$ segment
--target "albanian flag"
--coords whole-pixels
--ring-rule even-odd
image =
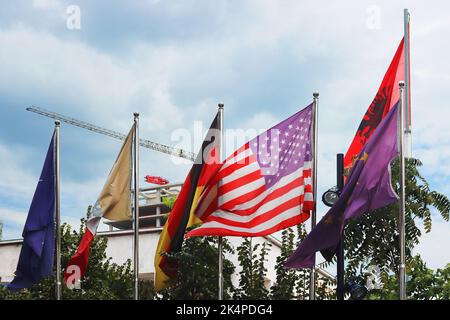
[[[404,46],[404,39],[402,39],[393,59],[385,75],[377,93],[364,116],[359,126],[356,134],[344,158],[344,165],[347,176],[349,171],[361,150],[373,133],[379,124],[399,99],[399,90],[398,85],[399,81],[405,80]]]
[[[200,196],[205,189],[212,181],[220,167],[218,152],[220,134],[218,116],[217,114],[211,125],[209,130],[195,161],[184,183],[160,236],[155,256],[155,290],[158,291],[167,287],[170,285],[170,280],[176,278],[177,268],[177,262],[167,256],[168,254],[180,251],[184,240],[186,229],[196,224],[203,223],[194,214]]]

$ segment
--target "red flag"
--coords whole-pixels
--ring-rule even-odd
[[[68,280],[71,275],[72,275],[74,270],[69,266],[78,266],[80,272],[79,275],[80,277],[84,277],[87,269],[91,243],[95,235],[90,231],[88,227],[87,227],[75,254],[70,260],[64,274],[66,284]]]
[[[362,120],[359,126],[356,134],[344,158],[344,166],[347,172],[352,166],[354,160],[358,155],[365,144],[369,139],[383,118],[387,115],[389,111],[399,99],[399,92],[398,85],[399,81],[405,80],[404,49],[404,39],[402,39],[393,59],[385,75],[377,93]]]

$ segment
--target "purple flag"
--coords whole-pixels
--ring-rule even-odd
[[[390,163],[398,155],[397,134],[398,107],[399,103],[397,103],[379,125],[361,151],[351,171],[346,184],[338,200],[335,204],[301,243],[294,253],[286,261],[285,266],[289,268],[312,268],[315,264],[314,253],[320,250],[325,259],[330,260],[336,251],[342,232],[347,220],[361,215],[367,212],[378,209],[398,200],[398,198],[391,185]]]
[[[7,287],[14,292],[24,288],[28,288],[42,279],[53,274],[53,266],[55,247],[55,178],[54,155],[54,134],[45,159],[44,164],[27,217],[23,232],[23,242],[17,267],[13,281]]]

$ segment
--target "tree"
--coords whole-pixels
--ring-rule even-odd
[[[281,236],[281,254],[277,257],[275,269],[276,273],[276,281],[271,288],[271,298],[275,300],[289,300],[294,298],[295,294],[295,284],[299,277],[298,272],[293,269],[288,269],[284,267],[284,263],[290,256],[294,250],[294,246],[295,234],[293,228],[288,228],[283,230]]]
[[[293,228],[289,228],[282,231],[281,245],[281,251],[280,256],[277,257],[275,269],[276,273],[276,282],[271,288],[271,298],[275,300],[284,300],[297,299],[304,300],[309,299],[310,269],[288,269],[284,267],[284,263],[292,254],[297,246],[306,238],[307,233],[303,223],[296,226],[297,236],[296,243],[294,243],[295,237],[295,233]],[[330,291],[330,287],[334,281],[323,276],[319,273],[316,273],[316,300],[332,299],[335,295],[333,291]]]
[[[448,264],[442,269],[435,271],[427,267],[425,262],[421,259],[420,255],[416,255],[411,259],[407,272],[408,274],[407,289],[409,299],[420,300],[450,299],[450,264]],[[398,286],[397,277],[393,274],[384,277],[384,287],[380,290],[372,290],[367,299],[397,299],[398,295]]]
[[[168,259],[176,259],[178,266],[177,275],[171,286],[161,291],[159,298],[164,299],[179,300],[183,299],[190,300],[202,300],[217,299],[218,295],[218,254],[217,237],[191,237],[184,241],[181,251],[168,255]],[[232,291],[231,275],[234,273],[234,266],[231,261],[225,258],[223,262],[224,292],[224,299],[229,298]],[[223,241],[223,250],[225,256],[234,252],[228,241],[224,238]]]
[[[330,290],[331,286],[335,285],[335,280],[322,275],[316,271],[315,276],[315,280],[316,294],[315,296],[317,300],[330,300],[336,298],[335,290]],[[310,269],[300,269],[296,271],[295,299],[305,300],[309,299],[310,283]],[[296,247],[306,238],[307,232],[303,224],[299,224],[297,227],[297,242]]]
[[[398,214],[399,210],[398,202],[388,206],[363,215],[349,221],[345,230],[346,268],[346,277],[365,283],[367,269],[372,265],[378,266],[384,285],[387,289],[392,281],[390,274],[394,274],[398,278],[399,251]],[[406,213],[406,250],[407,270],[411,270],[412,264],[417,263],[411,254],[413,249],[419,242],[421,235],[419,224],[423,223],[426,233],[430,232],[432,227],[432,211],[433,207],[447,222],[449,220],[450,202],[446,196],[430,189],[428,182],[420,173],[418,168],[423,165],[418,159],[406,159]],[[398,195],[399,189],[399,163],[397,159],[392,166],[392,184]],[[409,292],[415,292],[412,287]]]
[[[173,253],[168,255],[168,259],[176,259],[178,266],[176,279],[171,283],[169,287],[159,292],[158,299],[174,299],[179,300],[184,299],[188,300],[211,299],[217,299],[218,295],[218,276],[219,272],[218,265],[218,258],[219,254],[218,249],[217,237],[191,237],[184,241],[180,252]],[[235,268],[232,262],[224,257],[223,262],[224,294],[225,299],[229,298],[233,289],[231,278]],[[223,238],[223,252],[225,256],[234,253],[233,249],[226,238]],[[173,208],[176,198],[172,196],[163,198],[163,203],[171,209]],[[197,227],[193,226],[191,229]]]
[[[271,245],[265,241],[263,244],[258,243],[253,245],[251,238],[245,237],[241,245],[239,245],[237,249],[238,255],[238,259],[241,270],[239,273],[239,287],[235,289],[234,298],[243,300],[247,299],[258,300],[268,299],[269,292],[265,286],[265,276],[267,272],[265,265],[267,259],[268,251]]]
[[[310,277],[310,273],[309,269],[300,269],[296,271],[296,275],[297,273],[295,288],[296,298],[302,300],[310,299],[309,298]],[[302,241],[306,238],[307,234],[306,230],[303,224],[297,226],[297,240],[296,247],[298,247]]]
[[[121,299],[119,300],[133,299],[133,273],[129,259],[122,265],[111,262],[111,258],[107,258],[106,253],[107,239],[103,237],[96,237],[91,244],[91,248],[88,268],[85,277],[81,281],[81,290],[69,290],[64,283],[62,286],[62,299],[110,300]],[[24,289],[17,293],[13,293],[4,287],[0,287],[0,300],[5,299],[21,299],[46,300],[55,299],[55,277],[53,276],[42,280],[29,289]],[[85,219],[82,219],[79,231],[72,230],[68,224],[62,224],[61,229],[62,240],[61,249],[61,263],[64,268],[70,258],[74,254],[84,232],[85,228]],[[152,299],[154,295],[152,283],[145,282],[141,282],[140,287],[141,299]]]

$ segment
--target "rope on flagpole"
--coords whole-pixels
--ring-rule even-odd
[[[55,121],[55,136],[54,145],[55,185],[55,214],[56,248],[56,281],[55,286],[56,296],[56,300],[61,300],[62,296],[61,269],[61,248],[60,215],[60,156],[59,152],[60,142],[60,121]]]
[[[139,113],[134,113],[135,132],[134,133],[134,166],[133,164],[134,170],[134,210],[134,252],[133,256],[134,260],[134,264],[133,268],[134,274],[134,299],[139,301],[139,182],[138,184],[139,178]]]
[[[404,115],[405,100],[404,102],[405,88],[405,82],[400,80],[399,85],[400,96],[399,121],[399,146],[400,168],[400,189],[399,212],[399,221],[400,253],[399,276],[399,296],[400,300],[406,300],[406,269],[405,246],[405,168],[404,145],[404,127],[405,122]]]
[[[318,141],[318,124],[317,126],[318,117],[319,93],[314,91],[313,96],[313,137],[312,141],[314,154],[313,159],[312,177],[313,191],[313,195],[314,199],[313,204],[313,208],[311,218],[311,231],[316,225],[316,220],[317,198],[317,169]],[[315,284],[316,282],[316,271],[314,266],[310,271],[310,277],[309,300],[315,300],[315,296],[316,288]]]
[[[405,109],[404,108],[405,125],[404,129],[405,135],[405,144],[404,149],[405,156],[411,158],[412,156],[412,143],[411,120],[411,107],[410,80],[410,15],[408,9],[404,9],[404,50],[405,84],[405,91],[406,91],[404,99]]]
[[[223,237],[219,235],[218,240],[218,262],[219,266],[218,277],[218,300],[223,300],[223,281],[224,283],[223,275]],[[218,112],[219,122],[218,124],[220,132],[219,144],[218,149],[218,160],[222,163],[223,150],[224,132],[223,134],[224,108],[224,104],[219,102],[218,107]]]

